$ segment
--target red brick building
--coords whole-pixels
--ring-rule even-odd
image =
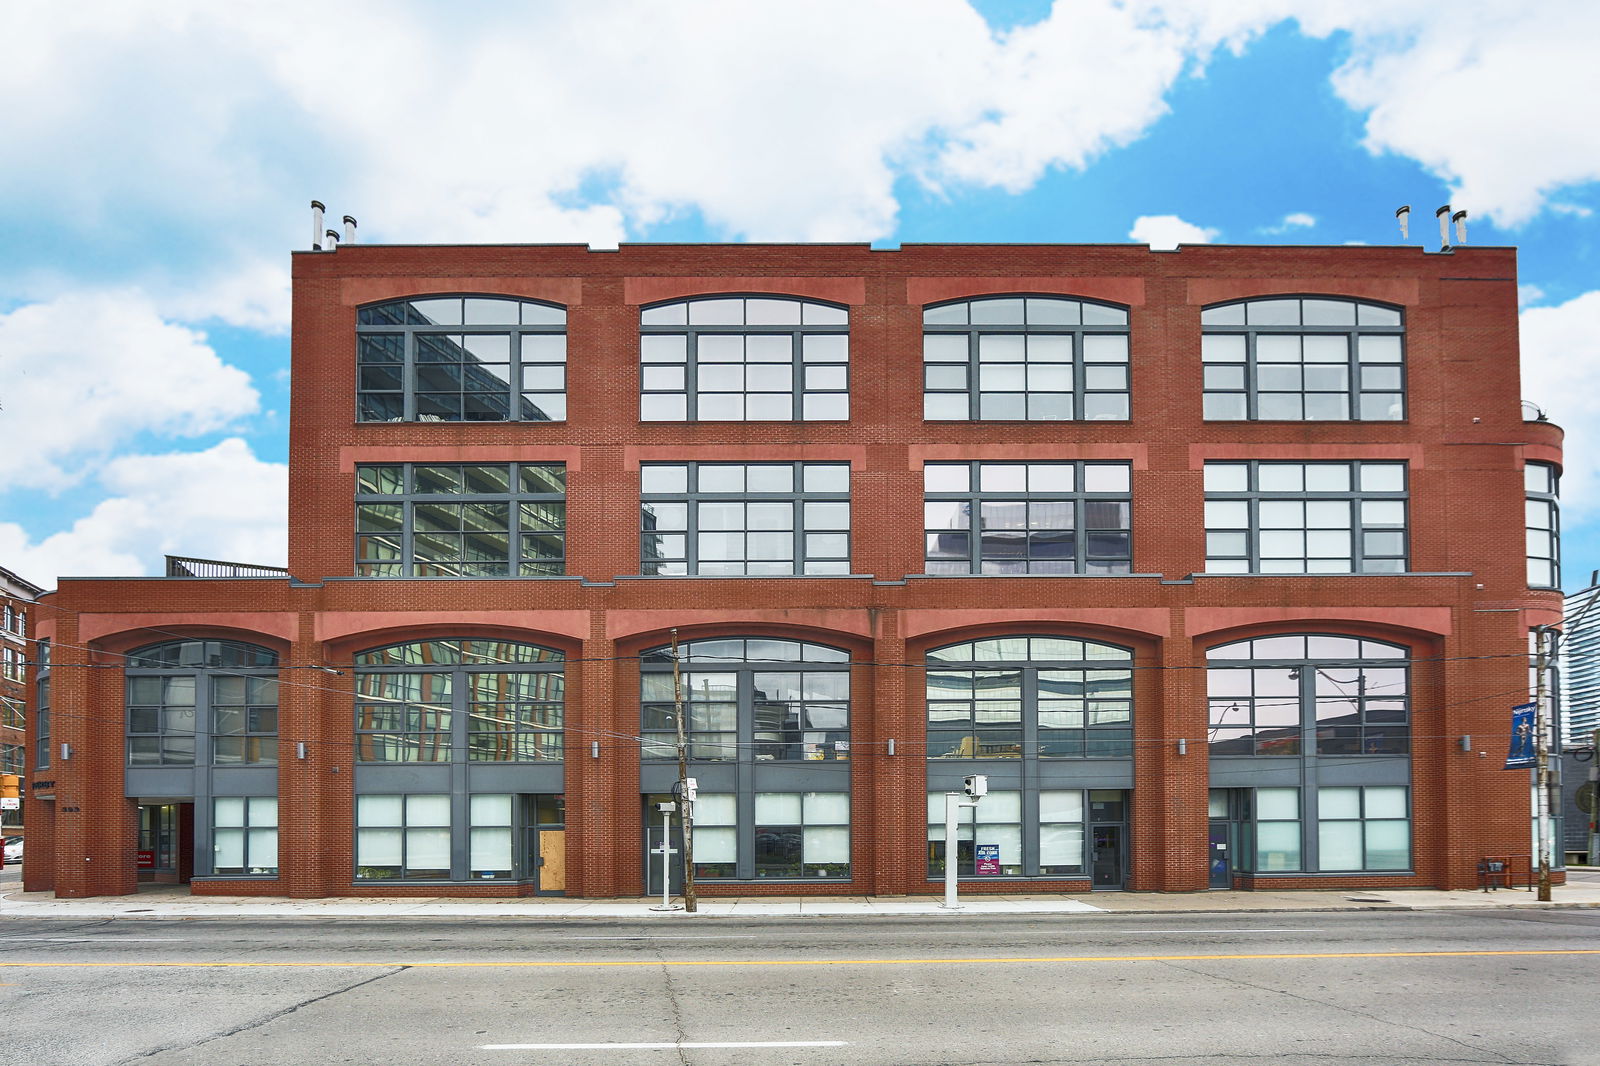
[[[913,246],[347,247],[295,255],[289,575],[62,580],[38,628],[51,643],[44,693],[27,886],[69,896],[131,892],[141,877],[178,879],[211,893],[638,896],[659,883],[652,848],[677,774],[672,641],[676,630],[695,802],[694,860],[703,893],[932,893],[945,863],[942,794],[983,772],[991,789],[960,832],[956,856],[974,891],[1201,890],[1211,886],[1468,886],[1483,855],[1529,853],[1528,780],[1500,769],[1510,706],[1527,696],[1529,627],[1560,622],[1553,507],[1562,433],[1519,404],[1515,259],[1512,250],[1329,247]]]
[[[26,734],[25,725],[28,704],[27,671],[31,655],[31,635],[30,616],[36,597],[44,590],[14,573],[0,566],[0,838],[22,835],[25,819],[22,800],[24,778]]]

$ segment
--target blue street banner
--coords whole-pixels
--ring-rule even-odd
[[[1535,717],[1536,703],[1527,703],[1513,707],[1509,753],[1505,765],[1505,769],[1528,768],[1533,767],[1536,761],[1535,748]]]

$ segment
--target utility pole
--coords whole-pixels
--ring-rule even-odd
[[[692,838],[693,814],[693,787],[688,776],[688,755],[677,629],[673,627],[671,635],[673,698],[679,778],[678,798],[683,836],[683,891],[685,912],[697,912],[697,898],[695,889]]]
[[[1548,640],[1550,635],[1547,627],[1539,626],[1534,629],[1536,654],[1535,659],[1535,715],[1537,846],[1538,854],[1538,901],[1549,902],[1553,897],[1550,877],[1551,855],[1551,821],[1549,805],[1550,775],[1548,730],[1552,724],[1547,709],[1547,674],[1549,662]]]

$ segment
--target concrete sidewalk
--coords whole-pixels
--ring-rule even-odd
[[[148,886],[135,895],[59,900],[48,893],[23,893],[12,870],[0,887],[0,918],[89,919],[299,918],[644,919],[907,916],[940,917],[1040,914],[1113,913],[1128,914],[1396,910],[1507,907],[1554,908],[1600,908],[1600,869],[1569,870],[1569,883],[1555,886],[1551,903],[1539,903],[1536,893],[1519,888],[1486,892],[1471,890],[1212,891],[1188,894],[1109,892],[1068,896],[1020,893],[963,895],[960,910],[944,910],[941,896],[853,897],[810,896],[701,898],[697,913],[657,910],[660,899],[588,900],[553,898],[492,899],[359,897],[299,900],[277,897],[191,896],[185,886]]]

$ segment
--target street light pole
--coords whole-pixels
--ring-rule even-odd
[[[1535,720],[1537,845],[1538,855],[1538,901],[1549,902],[1553,898],[1550,876],[1552,831],[1549,805],[1550,773],[1548,731],[1552,723],[1547,708],[1547,675],[1549,659],[1547,640],[1550,634],[1547,627],[1539,626],[1534,628],[1535,644]]]
[[[683,837],[683,891],[685,912],[697,912],[697,898],[695,889],[692,838],[693,814],[693,800],[688,782],[687,742],[678,645],[677,628],[672,628],[671,635],[673,698],[679,778],[678,798]]]

